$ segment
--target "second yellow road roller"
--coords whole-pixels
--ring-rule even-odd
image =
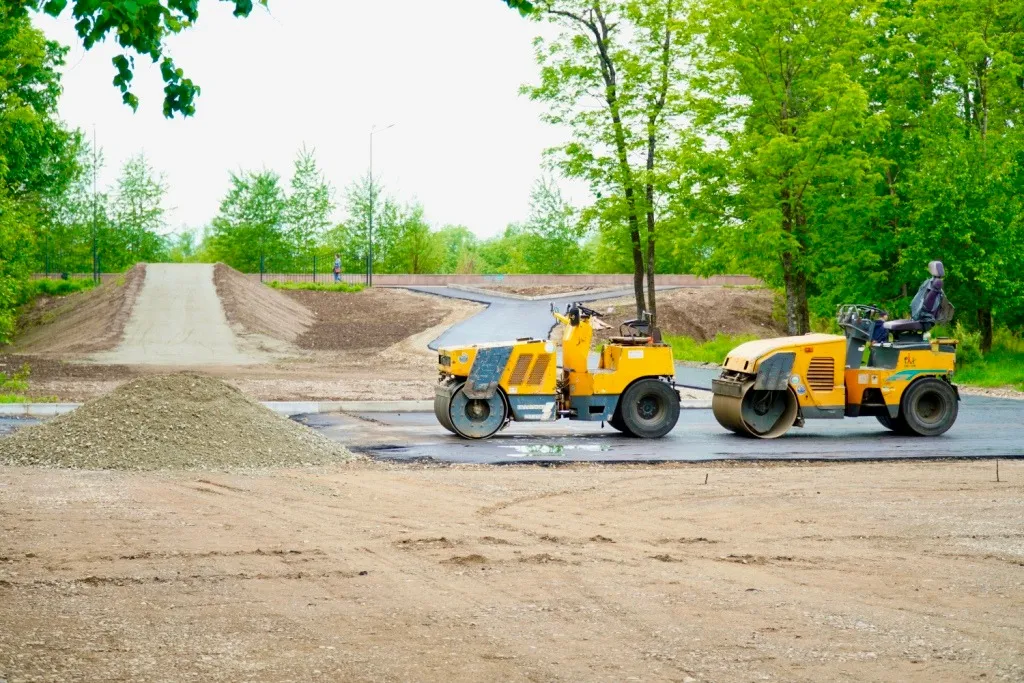
[[[524,339],[508,342],[439,348],[439,377],[434,406],[436,418],[449,431],[468,440],[490,438],[511,421],[548,421],[562,418],[606,422],[626,435],[642,438],[661,438],[674,427],[679,417],[680,397],[673,384],[674,364],[671,348],[661,340],[660,332],[645,319],[624,322],[617,336],[610,337],[602,349],[596,369],[588,366],[594,328],[602,324],[597,311],[573,302],[563,314],[551,309],[555,319],[561,324],[562,367],[557,367],[557,345],[551,340]]]
[[[921,286],[911,305],[911,319],[882,322],[883,310],[869,305],[845,305],[838,308],[837,321],[845,335],[813,334],[747,342],[732,350],[724,361],[719,378],[713,381],[713,414],[722,426],[739,434],[759,438],[776,438],[808,419],[873,416],[886,428],[905,435],[938,436],[952,427],[958,414],[959,392],[953,381],[957,344],[955,339],[930,338],[929,331],[937,324],[950,321],[954,312],[943,291],[944,267],[939,261],[929,263],[929,277]],[[874,341],[880,325],[885,341]]]

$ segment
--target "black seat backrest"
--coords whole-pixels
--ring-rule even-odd
[[[938,317],[944,298],[943,284],[944,270],[943,264],[939,261],[931,261],[928,268],[931,277],[921,285],[911,304],[911,314],[914,321],[925,323],[934,323]]]

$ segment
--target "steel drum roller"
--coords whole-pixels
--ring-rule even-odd
[[[751,381],[743,385],[742,395],[738,397],[715,394],[712,400],[713,413],[720,425],[738,434],[759,438],[776,438],[785,433],[796,421],[798,409],[796,397],[788,390],[767,391],[753,389],[755,383]]]

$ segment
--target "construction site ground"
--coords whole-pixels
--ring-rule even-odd
[[[525,468],[397,466],[363,462],[343,466],[227,473],[136,473],[0,468],[0,680],[15,681],[161,680],[166,681],[446,681],[516,680],[817,681],[994,681],[1024,679],[1024,462],[1002,462],[998,484],[994,461],[765,466],[757,465]]]

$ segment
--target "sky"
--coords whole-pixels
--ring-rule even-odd
[[[134,90],[142,101],[136,113],[122,103],[110,58],[120,53],[111,40],[86,52],[75,34],[69,10],[56,19],[37,14],[33,20],[50,38],[69,46],[60,114],[69,125],[95,135],[105,159],[100,185],[112,185],[124,160],[142,151],[167,184],[168,230],[202,227],[212,219],[228,187],[230,171],[272,169],[287,183],[296,153],[303,145],[313,150],[341,205],[344,186],[368,170],[370,129],[394,126],[373,136],[373,167],[388,193],[402,201],[420,201],[432,225],[463,224],[486,238],[527,216],[530,186],[542,172],[542,150],[565,141],[565,132],[541,122],[542,106],[517,93],[520,85],[538,80],[532,41],[546,27],[525,19],[498,0],[270,0],[269,10],[257,6],[247,20],[231,16],[232,3],[203,0],[196,26],[168,40],[169,52],[187,75],[202,88],[193,118],[168,120],[162,116],[162,87],[158,67],[146,58],[136,58]],[[585,201],[586,193],[579,186],[564,185],[569,201]],[[340,206],[335,219],[345,216]]]

